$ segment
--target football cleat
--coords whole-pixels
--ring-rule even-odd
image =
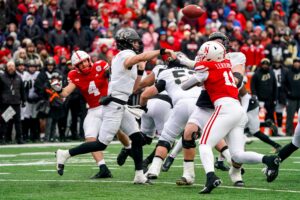
[[[169,156],[168,156],[166,160],[162,166],[162,170],[163,172],[167,172],[170,168],[174,161],[174,158],[173,158]]]
[[[212,190],[220,185],[221,185],[222,182],[220,178],[218,178],[215,174],[214,176],[208,179],[207,179],[206,183],[204,187],[199,193],[200,194],[209,194]]]
[[[56,156],[57,162],[56,166],[58,174],[61,176],[63,175],[64,171],[64,165],[67,160],[70,156],[68,151],[66,150],[62,150],[58,149],[56,152]]]
[[[120,152],[118,156],[117,157],[117,164],[120,166],[122,166],[125,162],[128,156],[130,155],[131,149],[126,149],[123,147]]]
[[[135,176],[134,180],[134,184],[150,185],[154,184],[153,183],[143,175],[144,176]]]
[[[264,163],[268,166],[264,169],[264,173],[267,177],[267,182],[271,182],[275,180],[277,178],[279,170],[279,167],[281,160],[278,156],[267,156],[267,163]]]
[[[234,184],[232,185],[239,187],[244,187],[245,184],[244,183],[242,179],[242,172],[241,174],[242,168],[235,168],[232,166],[231,166],[229,171],[229,175],[231,180]]]
[[[100,171],[95,175],[92,177],[90,178],[93,179],[107,178],[111,178],[113,177],[110,171],[106,165],[101,165],[100,167]]]
[[[186,185],[193,185],[194,181],[193,179],[189,180],[185,177],[181,177],[180,179],[176,180],[176,184],[179,186]]]
[[[229,171],[230,168],[224,164],[224,161],[218,161],[218,158],[216,158],[216,161],[214,165],[216,169],[218,169],[222,171]]]
[[[147,173],[147,178],[153,180],[153,179],[157,179],[158,177],[158,175],[151,173]]]

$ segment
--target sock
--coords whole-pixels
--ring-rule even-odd
[[[214,172],[214,158],[212,150],[210,146],[205,144],[201,144],[199,147],[199,150],[201,161],[203,165],[204,169],[206,173],[210,172]]]
[[[170,157],[175,158],[176,158],[177,155],[181,152],[182,148],[182,137],[180,137],[180,138],[173,149],[172,150],[170,154]]]
[[[254,136],[258,138],[262,141],[274,147],[275,148],[281,147],[280,146],[280,145],[272,140],[267,136],[259,131],[255,133]]]
[[[69,150],[69,154],[72,156],[74,156],[87,153],[98,151],[102,151],[106,149],[107,145],[104,144],[97,140],[98,141],[88,142],[82,143],[82,144]]]
[[[232,164],[231,161],[232,160],[230,152],[228,148],[228,146],[226,146],[222,148],[221,151],[222,156],[224,156],[227,162],[227,163],[231,165]]]
[[[125,149],[131,149],[132,147],[131,142],[128,146],[124,146]]]
[[[192,178],[193,180],[195,176],[194,165],[194,160],[184,160],[183,167],[183,177],[188,178]]]
[[[98,164],[99,168],[101,165],[105,165],[105,160],[103,159],[99,161]]]
[[[295,151],[299,148],[297,147],[291,142],[292,143],[290,143],[286,145],[279,151],[278,155],[281,159],[281,163],[282,162],[287,158]]]
[[[158,176],[160,172],[161,167],[163,163],[163,159],[161,157],[157,156],[155,156],[150,167],[149,168],[148,173],[154,174]]]
[[[277,124],[278,127],[281,127],[282,125],[283,113],[280,113],[276,112]]]
[[[141,133],[137,132],[138,133],[133,133],[133,134],[129,136],[132,142],[131,154],[134,161],[135,166],[135,170],[142,170],[143,168],[143,150],[142,146],[143,136],[142,137]]]
[[[219,162],[223,162],[225,159],[221,153],[219,153],[217,160]]]

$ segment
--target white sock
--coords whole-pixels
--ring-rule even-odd
[[[143,170],[136,170],[135,172],[135,176],[144,176]]]
[[[131,149],[132,148],[131,143],[127,146],[124,146],[125,149]]]
[[[183,167],[183,171],[184,169],[183,173],[183,177],[188,178],[193,178],[194,180],[195,175],[194,166],[194,162],[185,162],[184,160]]]
[[[207,174],[209,172],[214,172],[214,156],[212,150],[212,148],[208,145],[204,144],[200,144],[199,148],[200,158],[203,166],[206,173]]]
[[[105,160],[103,159],[98,162],[98,166],[105,165]]]
[[[222,154],[225,158],[228,164],[232,165],[232,161],[231,158],[232,160],[231,155],[229,149],[227,149],[223,151]]]
[[[224,161],[225,159],[222,154],[223,153],[219,153],[218,160],[219,161]]]
[[[160,172],[161,167],[163,163],[163,160],[159,157],[154,157],[154,158],[150,167],[148,171],[148,173],[154,174],[158,176]]]
[[[238,156],[234,156],[233,159],[234,161],[238,163],[249,164],[253,164],[262,163],[262,161],[263,155],[255,152],[246,151],[248,152],[240,152],[239,151]]]
[[[170,154],[170,157],[175,158],[176,158],[177,155],[181,152],[182,148],[182,138],[180,138],[173,149],[172,150]]]

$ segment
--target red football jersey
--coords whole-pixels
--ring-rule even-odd
[[[231,65],[230,60],[225,60],[221,62],[209,61],[201,61],[196,63],[195,70],[198,71],[203,71],[208,70],[209,73],[208,77],[204,83],[204,86],[208,93],[212,102],[214,102],[218,99],[224,97],[231,97],[237,99],[238,99],[238,90],[235,84],[234,77],[231,71]]]
[[[76,85],[82,93],[90,108],[92,108],[96,107],[100,105],[99,101],[101,96],[105,96],[107,95],[108,87],[108,79],[105,75],[105,70],[109,67],[108,63],[102,60],[101,60],[94,63],[89,74],[85,75],[80,73],[76,70],[73,70],[69,72],[68,76],[68,80]]]

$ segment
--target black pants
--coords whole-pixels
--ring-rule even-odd
[[[1,105],[1,113],[5,112],[6,109],[10,106],[13,108],[16,113],[13,117],[13,118],[6,122],[1,118],[1,138],[3,138],[6,143],[8,143],[12,141],[12,131],[13,125],[15,125],[16,135],[16,141],[18,142],[22,141],[22,134],[21,115],[21,110],[20,105],[9,105],[5,104],[7,105]]]
[[[275,106],[274,102],[271,100],[267,100],[269,101],[264,101],[265,105],[264,106],[267,112],[265,119],[265,120],[269,119],[273,121],[274,123],[275,121],[274,116]]]
[[[39,133],[40,135],[40,130],[39,119],[37,118],[26,118],[22,121],[23,139],[26,140],[30,140],[34,142],[39,140],[40,138]]]
[[[298,110],[300,106],[300,100],[293,100],[289,99],[286,101],[288,101],[286,109],[287,113],[286,124],[286,132],[288,136],[292,136],[294,132],[294,130],[293,123],[295,114]]]
[[[78,118],[80,114],[80,100],[78,99],[80,98],[72,100],[74,99],[68,101],[68,108],[71,112],[71,122],[70,129],[72,136],[71,138],[73,139],[77,139],[78,137],[78,130],[77,126],[78,122]]]

